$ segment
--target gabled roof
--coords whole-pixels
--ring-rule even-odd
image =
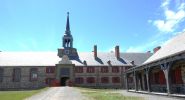
[[[82,63],[77,62],[73,60],[72,62],[76,64],[77,65],[83,65],[83,61],[86,61],[87,63],[87,65],[94,66],[106,66],[109,64],[106,62],[110,61],[112,66],[132,66],[131,61],[134,61],[136,65],[140,65],[153,54],[149,53],[120,53],[120,59],[118,59],[116,58],[114,53],[112,53],[98,52],[97,55],[98,56],[95,60],[93,53],[89,52],[85,53],[79,53],[79,58]]]
[[[182,33],[169,40],[165,45],[161,47],[161,49],[154,54],[147,60],[143,63],[143,65],[148,64],[152,62],[160,60],[171,56],[174,55],[184,52],[185,52],[185,32]]]
[[[53,66],[58,63],[59,60],[60,62],[60,58],[58,57],[56,52],[0,52],[0,66]]]
[[[98,56],[95,60],[93,53],[94,52],[86,52],[88,53],[81,52],[83,53],[78,53],[79,57],[78,59],[72,60],[71,60],[73,64],[74,64],[77,66],[84,66],[84,63],[82,62],[86,61],[88,67],[89,66],[106,66],[109,64],[106,62],[110,61],[111,65],[114,66],[132,66],[131,61],[134,61],[136,65],[140,65],[153,54],[149,53],[121,53],[120,55],[120,59],[117,59],[114,54],[115,53],[104,53],[98,52]],[[62,59],[57,56],[57,52],[0,52],[0,66],[56,66],[54,65],[59,63],[58,62]]]

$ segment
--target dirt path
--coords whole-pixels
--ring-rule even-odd
[[[77,89],[70,87],[52,87],[46,91],[42,92],[31,97],[26,99],[27,100],[87,100]]]

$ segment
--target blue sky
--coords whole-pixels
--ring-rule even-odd
[[[62,37],[65,31],[66,19],[66,14],[69,10],[70,14],[70,20],[71,30],[74,40],[74,47],[78,49],[78,51],[83,52],[91,52],[95,43],[98,47],[98,51],[105,52],[109,52],[114,49],[115,45],[119,45],[122,52],[145,52],[151,50],[158,45],[162,45],[168,40],[183,31],[185,31],[185,0],[0,0],[0,50],[3,51],[57,51],[57,48],[62,48]]]

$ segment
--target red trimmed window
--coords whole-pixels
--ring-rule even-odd
[[[87,81],[86,79],[87,83],[95,83],[95,78],[93,77],[87,77]]]
[[[94,73],[95,71],[95,67],[87,67],[87,72],[90,73]]]
[[[38,77],[38,69],[36,68],[31,68],[30,71],[30,81],[37,81]]]
[[[75,83],[78,84],[83,84],[84,82],[84,81],[83,77],[79,77],[75,78]]]
[[[162,70],[160,70],[159,73],[159,84],[164,84],[162,85],[166,84],[166,80],[164,74]]]
[[[101,79],[101,83],[109,83],[109,77],[102,77]]]
[[[112,83],[120,83],[120,77],[112,77]]]
[[[175,84],[183,84],[182,76],[181,72],[181,68],[179,67],[174,70],[172,70],[172,83]]]
[[[55,78],[46,78],[45,81],[46,84],[51,85],[52,83],[53,80],[54,82]]]
[[[54,73],[55,71],[55,67],[46,67],[46,73]]]
[[[75,72],[78,73],[83,73],[83,67],[75,67]]]
[[[112,72],[115,73],[119,73],[119,67],[112,67]]]
[[[108,73],[108,67],[101,67],[101,73]]]

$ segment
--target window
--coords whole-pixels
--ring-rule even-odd
[[[109,83],[109,77],[102,77],[101,79],[101,83]]]
[[[52,81],[56,80],[53,78],[46,78],[45,82],[46,80],[46,84],[51,85],[52,83]]]
[[[166,80],[164,74],[162,70],[160,70],[159,73],[159,84],[165,85],[166,84]]]
[[[0,82],[3,82],[3,78],[4,70],[3,68],[0,68]]]
[[[64,76],[69,76],[70,74],[70,68],[61,68],[60,70],[60,74]]]
[[[172,71],[172,76],[171,74],[172,78],[172,83],[175,84],[183,84],[182,76],[181,69],[182,68],[178,67],[173,70]]]
[[[95,83],[95,78],[93,77],[87,77],[87,83]]]
[[[101,67],[101,72],[104,73],[108,73],[108,67]]]
[[[118,73],[119,71],[119,67],[112,67],[112,72],[114,73]]]
[[[83,73],[83,67],[76,67],[75,70],[76,73]]]
[[[46,73],[54,73],[55,71],[55,67],[46,67]]]
[[[120,77],[112,77],[112,83],[120,83]]]
[[[21,69],[19,68],[14,68],[13,71],[13,82],[20,82],[21,78]]]
[[[83,84],[84,80],[82,77],[77,77],[79,78],[75,78],[75,83],[78,84]]]
[[[31,68],[30,71],[30,81],[37,81],[38,77],[38,69],[36,68]]]
[[[87,72],[90,73],[94,73],[95,71],[95,67],[87,67]]]

